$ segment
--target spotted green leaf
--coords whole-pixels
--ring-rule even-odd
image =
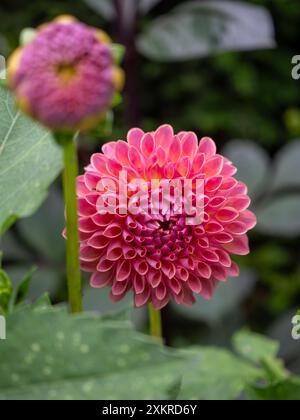
[[[163,348],[157,341],[134,331],[127,322],[102,319],[95,315],[85,314],[70,316],[62,309],[39,307],[35,309],[27,307],[12,314],[7,320],[7,339],[0,347],[0,360],[6,360],[0,366],[0,399],[28,399],[32,400],[51,399],[106,399],[167,399],[171,391],[180,379],[183,358]]]
[[[54,142],[49,132],[23,115],[16,110],[13,98],[5,88],[0,87],[0,201],[1,205],[0,220],[0,235],[18,218],[31,215],[40,205],[46,197],[48,187],[58,175],[62,168],[62,158],[60,149]]]

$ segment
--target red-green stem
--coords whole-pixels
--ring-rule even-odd
[[[67,241],[67,271],[68,287],[70,308],[72,313],[77,313],[83,311],[82,296],[81,275],[80,271],[79,254],[78,214],[77,209],[76,184],[76,179],[78,175],[78,161],[76,143],[75,138],[66,136],[64,140],[61,144],[64,154],[64,173],[63,178],[66,213]]]
[[[161,310],[156,310],[152,304],[150,302],[149,307],[150,327],[150,335],[156,338],[157,338],[161,341],[163,341],[162,332],[161,313]]]

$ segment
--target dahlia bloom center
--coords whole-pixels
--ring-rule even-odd
[[[103,153],[94,153],[84,175],[78,178],[77,192],[79,209],[80,255],[82,269],[91,273],[91,285],[97,288],[110,286],[112,300],[117,301],[123,298],[129,291],[133,292],[135,306],[139,307],[151,302],[158,310],[172,300],[179,304],[193,305],[196,294],[210,300],[217,285],[239,274],[238,266],[232,259],[232,255],[246,255],[249,251],[247,232],[256,225],[256,217],[248,208],[250,204],[246,185],[233,178],[237,170],[229,160],[218,154],[214,141],[206,137],[199,141],[193,132],[183,132],[175,134],[171,126],[165,124],[154,132],[146,133],[139,129],[130,130],[126,141],[110,142],[103,147]],[[141,207],[143,188],[127,193],[126,212],[120,202],[120,192],[123,188],[120,181],[120,173],[125,171],[130,182],[139,178],[150,189],[151,197],[147,195]],[[201,220],[192,224],[185,209],[188,201],[196,211],[199,197],[201,205]],[[181,186],[189,183],[193,186],[199,182],[202,188],[202,193],[193,190],[187,194],[179,194]],[[99,200],[104,206],[114,202],[117,212],[107,212],[99,209]],[[175,186],[167,198],[162,193],[167,182]],[[153,203],[153,195],[157,199],[149,212],[148,202]],[[163,182],[158,187],[152,180]]]
[[[59,79],[65,84],[67,84],[71,82],[75,77],[77,74],[77,72],[76,65],[72,64],[64,63],[62,63],[57,65],[55,70],[57,74]]]

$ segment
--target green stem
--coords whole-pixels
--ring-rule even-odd
[[[160,310],[156,310],[152,304],[150,302],[149,306],[150,326],[150,335],[159,339],[162,341],[163,340],[162,333],[161,313],[161,311]]]
[[[63,178],[66,213],[67,241],[67,273],[70,309],[72,313],[77,313],[83,310],[81,286],[81,278],[79,258],[79,244],[78,221],[76,186],[76,179],[78,175],[78,162],[75,138],[70,136],[65,138],[65,141],[61,142],[64,154],[64,173]]]

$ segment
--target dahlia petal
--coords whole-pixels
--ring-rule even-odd
[[[219,176],[215,176],[208,179],[205,184],[205,191],[212,193],[213,192],[217,191],[220,187],[223,181],[223,177]]]
[[[217,212],[216,216],[217,220],[224,223],[225,222],[230,222],[234,221],[238,216],[239,218],[239,213],[235,208],[229,207],[225,207]]]
[[[130,275],[132,270],[132,266],[130,262],[126,260],[122,261],[120,261],[117,266],[116,275],[116,280],[120,282],[127,280]]]
[[[97,212],[96,208],[87,202],[85,198],[79,198],[78,203],[78,212],[79,216],[84,217],[92,216],[93,215]]]
[[[147,262],[149,265],[150,266],[156,270],[162,269],[161,268],[162,265],[160,261],[147,257]]]
[[[235,187],[230,190],[230,192],[229,196],[239,196],[239,195],[243,196],[248,194],[248,188],[244,183],[240,182],[238,182],[235,186]]]
[[[246,225],[248,230],[249,230],[255,227],[257,222],[257,219],[253,212],[249,211],[250,210],[246,210],[242,213],[241,213],[238,219],[238,220]]]
[[[162,275],[161,271],[156,271],[150,270],[147,274],[147,279],[152,288],[156,288],[160,283],[162,279]]]
[[[233,207],[234,208],[238,211],[240,212],[244,211],[248,208],[251,203],[251,201],[249,197],[247,196],[236,196],[228,199],[227,204],[229,207]]]
[[[112,286],[112,295],[115,296],[120,296],[124,294],[127,289],[128,285],[128,281],[122,281],[124,282],[116,281]]]
[[[111,261],[116,261],[120,259],[123,255],[123,251],[121,242],[113,242],[108,246],[107,251],[106,258]]]
[[[149,287],[146,286],[144,290],[141,294],[136,294],[134,297],[134,303],[136,308],[139,308],[143,306],[148,303],[149,300],[151,295],[151,291],[150,291]]]
[[[137,273],[142,276],[146,275],[149,270],[149,265],[144,261],[135,261],[133,264],[133,266]]]
[[[102,254],[102,250],[97,249],[89,246],[82,246],[80,249],[80,257],[82,261],[90,262],[91,261],[97,260]]]
[[[226,201],[226,198],[222,196],[215,196],[210,199],[208,204],[210,209],[214,209],[214,210],[223,206]]]
[[[203,153],[198,153],[194,159],[192,167],[195,174],[200,174],[204,166],[205,160],[205,154]]]
[[[105,214],[95,214],[92,218],[93,223],[100,227],[106,227],[110,225],[114,221],[115,217],[115,215],[107,213]]]
[[[179,304],[190,306],[194,304],[196,301],[195,296],[194,298],[193,292],[186,287],[184,288],[183,288],[181,293],[179,295],[175,295],[174,298],[176,303]]]
[[[220,249],[215,251],[217,254],[218,255],[220,264],[227,268],[231,267],[232,263],[230,256],[226,251]]]
[[[206,261],[210,263],[217,262],[219,261],[219,258],[216,252],[212,250],[208,249],[205,249],[201,251],[201,257]]]
[[[85,178],[85,176],[79,176],[77,179],[77,193],[78,197],[83,197],[90,191],[87,187],[84,180]]]
[[[231,243],[225,244],[224,243],[223,248],[232,254],[239,255],[245,255],[249,254],[250,251],[249,246],[249,241],[247,236],[246,235],[242,235],[235,238],[234,239]]]
[[[102,150],[105,156],[106,156],[113,159],[115,158],[116,142],[110,142],[108,143],[107,143],[102,146]]]
[[[113,276],[111,272],[101,273],[97,272],[92,274],[90,281],[91,287],[96,288],[102,288],[106,286],[110,283]]]
[[[198,150],[199,153],[203,153],[208,157],[210,157],[216,154],[216,150],[217,151],[215,142],[210,138],[206,137],[205,137],[201,139],[200,142]]]
[[[128,291],[128,286],[125,291],[121,294],[118,295],[114,295],[111,291],[109,298],[110,296],[110,300],[114,303],[116,303],[122,300],[126,295]]]
[[[161,168],[165,163],[167,158],[166,154],[164,150],[160,145],[157,149],[157,163]]]
[[[80,218],[78,222],[78,227],[81,232],[88,233],[93,233],[98,230],[98,226],[93,222],[92,218],[88,217],[89,218]]]
[[[142,157],[140,153],[136,147],[131,146],[129,149],[129,160],[131,165],[135,168],[139,169],[143,168],[143,162]]]
[[[225,268],[219,265],[213,265],[212,268],[212,276],[217,280],[221,282],[225,282],[226,281],[228,276],[227,271]]]
[[[80,262],[80,269],[88,273],[95,273],[97,270],[97,260],[91,262],[81,261]]]
[[[236,221],[226,225],[226,231],[232,234],[237,235],[244,235],[247,231],[248,230],[246,224],[238,221]]]
[[[171,291],[176,295],[177,295],[181,292],[182,288],[181,284],[180,283],[176,278],[171,278],[173,279],[168,279],[168,285]]]
[[[111,271],[115,264],[115,263],[116,262],[107,260],[105,256],[102,256],[97,266],[97,270],[102,273],[105,272]]]
[[[116,149],[115,152],[116,156],[116,160],[122,165],[129,165],[129,159],[128,155],[129,151],[129,147],[127,143],[123,141],[118,141],[116,145]]]
[[[224,162],[224,165],[222,169],[221,174],[225,177],[229,177],[234,176],[237,172],[237,168],[230,163],[228,162]]]
[[[156,147],[162,146],[167,151],[172,141],[174,136],[174,132],[172,127],[169,125],[163,125],[156,130],[154,137],[155,137]]]
[[[212,280],[211,279],[207,279],[202,281],[202,285],[201,296],[206,300],[211,300],[213,296],[214,290],[214,285]]]
[[[178,137],[176,136],[175,135],[171,143],[169,151],[169,158],[171,162],[175,164],[179,159],[181,155],[181,143]]]
[[[186,282],[187,281],[189,277],[189,273],[188,270],[183,267],[178,267],[176,271],[176,277],[182,281]]]
[[[230,178],[223,178],[223,181],[220,187],[220,190],[228,195],[230,195],[233,190],[235,189],[238,184],[238,182],[236,179],[232,178],[228,177]]]
[[[175,168],[173,163],[169,163],[165,166],[164,171],[164,177],[167,179],[173,179],[174,177],[175,172]]]
[[[214,240],[220,244],[229,243],[233,241],[233,237],[229,233],[223,232],[222,233],[218,233],[214,236]]]
[[[144,291],[146,283],[144,277],[139,275],[136,275],[134,276],[133,285],[135,293],[140,294]]]
[[[188,157],[184,157],[177,163],[176,168],[176,169],[180,175],[180,176],[185,177],[187,177],[190,171],[191,164],[189,159]]]
[[[200,237],[197,241],[197,245],[201,248],[204,249],[209,248],[210,244],[209,241],[209,239],[205,237],[201,238]]]
[[[168,303],[170,299],[169,295],[167,294],[165,298],[162,300],[157,299],[156,295],[153,292],[152,295],[152,303],[154,307],[156,310],[160,310],[164,308]]]
[[[228,276],[233,277],[238,277],[240,274],[240,270],[238,266],[235,262],[232,262],[232,263],[228,271]]]
[[[145,158],[149,158],[153,153],[155,148],[155,144],[153,135],[149,133],[148,133],[144,135],[141,141],[141,150]]]
[[[222,170],[224,162],[224,158],[218,155],[213,157],[208,160],[207,161],[205,165],[205,173],[207,177],[215,176],[220,174]]]
[[[182,156],[185,156],[190,158],[193,159],[196,154],[198,146],[198,139],[195,133],[191,132],[189,132],[184,135],[182,139]]]
[[[201,278],[207,279],[211,277],[212,271],[209,265],[204,262],[198,262],[197,265],[197,271]]]
[[[163,273],[164,273],[166,277],[170,279],[174,277],[176,274],[176,268],[174,264],[170,262],[164,261],[163,263],[162,261],[162,265],[161,269]]]
[[[199,278],[196,277],[192,275],[190,275],[188,280],[187,283],[189,287],[194,293],[199,294],[201,292],[202,288],[202,284]]]
[[[110,241],[110,239],[102,235],[104,234],[97,232],[88,240],[88,245],[91,247],[98,249],[101,249],[106,248]]]
[[[136,258],[137,254],[137,250],[132,247],[128,246],[123,246],[123,254],[125,259],[131,260],[135,258]]]
[[[101,154],[99,153],[95,153],[97,154],[93,154],[91,158],[91,163],[94,169],[100,173],[102,175],[108,175],[106,164],[107,159]],[[87,175],[89,172],[86,173],[86,174]]]
[[[143,136],[145,135],[144,131],[138,128],[133,128],[128,132],[127,139],[129,145],[137,148],[138,150],[140,147],[141,141]]]
[[[219,233],[223,231],[224,229],[224,228],[222,224],[216,221],[211,221],[213,222],[210,222],[205,225],[205,229],[206,233],[213,234]]]
[[[112,175],[117,178],[119,177],[120,173],[123,170],[122,165],[121,165],[116,161],[112,159],[107,159],[106,165],[108,173]]]
[[[122,229],[120,225],[116,223],[113,223],[106,227],[103,233],[103,235],[109,238],[115,238],[121,235],[122,231]]]

